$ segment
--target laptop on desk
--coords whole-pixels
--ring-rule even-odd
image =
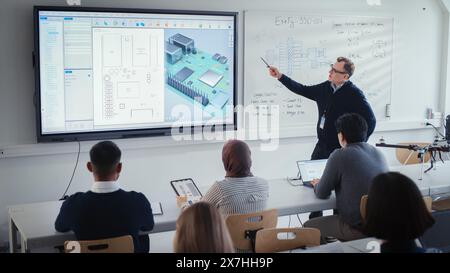
[[[327,159],[323,159],[321,160],[307,160],[297,161],[297,166],[299,171],[298,176],[303,185],[309,187],[313,187],[311,183],[314,179],[320,179],[322,175],[326,165]]]

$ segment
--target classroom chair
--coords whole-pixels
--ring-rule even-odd
[[[364,221],[366,217],[366,208],[368,197],[368,195],[364,195],[361,197],[360,206],[360,212],[362,220]],[[429,196],[424,196],[423,199],[425,203],[426,207],[429,212],[432,212],[432,198]]]
[[[450,198],[448,195],[447,197],[441,198],[432,202],[432,209],[435,211],[443,211],[450,210]]]
[[[275,228],[277,224],[278,214],[276,209],[268,210],[254,213],[242,214],[236,214],[227,216],[225,221],[232,241],[235,248],[241,251],[255,251],[255,246],[256,234],[259,230],[269,228]]]
[[[66,241],[64,244],[64,248],[66,253],[134,253],[134,246],[132,236],[128,235],[123,236],[105,239],[96,240],[74,241]]]
[[[407,150],[409,149],[396,148],[396,157],[397,159],[402,165],[417,164],[421,163],[417,151]],[[408,142],[406,143],[398,143],[398,145],[416,145],[420,147],[424,147],[429,145],[432,143],[418,142]],[[430,155],[431,154],[427,153],[424,156],[424,162],[428,162],[430,159]]]
[[[268,253],[279,252],[304,247],[311,247],[320,245],[320,238],[321,234],[319,229],[313,228],[271,228],[267,229],[263,229],[258,231],[256,235],[256,239],[255,250],[256,253]]]

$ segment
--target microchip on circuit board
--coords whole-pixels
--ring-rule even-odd
[[[187,67],[185,67],[181,69],[181,70],[176,73],[174,77],[177,81],[182,82],[185,80],[195,72],[191,69]]]
[[[223,76],[211,70],[207,70],[199,79],[200,81],[212,87],[216,86],[219,81],[223,78]]]

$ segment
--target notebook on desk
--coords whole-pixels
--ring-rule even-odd
[[[307,160],[297,161],[297,166],[299,171],[298,175],[300,179],[304,186],[312,187],[312,186],[311,182],[315,179],[320,179],[322,175],[326,165],[327,160],[325,159],[321,159],[323,160]]]

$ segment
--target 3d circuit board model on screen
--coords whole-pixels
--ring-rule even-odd
[[[166,65],[167,73],[167,84],[176,92],[183,96],[187,97],[200,103],[205,107],[210,105],[218,109],[222,109],[227,103],[230,98],[229,89],[230,84],[228,58],[218,53],[212,54],[201,50],[195,47],[195,40],[178,33],[168,38],[165,44]]]

